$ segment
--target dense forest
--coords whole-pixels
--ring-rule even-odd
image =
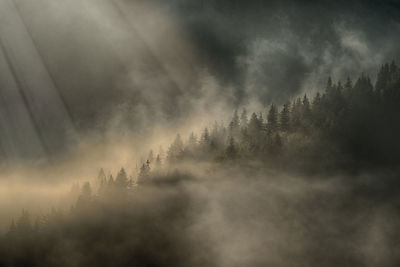
[[[400,267],[400,0],[307,1],[291,0],[58,0],[0,0],[0,267],[126,267]]]
[[[231,257],[238,258],[232,266],[309,266],[363,266],[365,255],[353,247],[361,246],[364,234],[360,219],[366,228],[372,215],[365,210],[366,206],[391,203],[395,208],[399,200],[390,188],[397,184],[396,174],[379,177],[367,186],[353,177],[354,188],[337,192],[306,189],[300,199],[283,190],[273,190],[274,186],[287,189],[286,180],[270,182],[265,177],[271,169],[290,169],[318,175],[339,171],[344,172],[364,170],[396,170],[400,156],[400,126],[398,122],[400,115],[400,69],[393,63],[381,66],[374,86],[369,77],[363,74],[354,83],[349,77],[344,83],[328,80],[326,88],[311,99],[306,95],[278,107],[272,103],[264,112],[249,114],[245,108],[235,112],[228,126],[216,123],[197,136],[194,132],[185,140],[178,134],[166,152],[156,154],[151,151],[134,175],[128,175],[123,167],[114,177],[101,169],[95,181],[73,186],[70,193],[76,200],[68,212],[54,209],[47,214],[36,216],[23,209],[21,216],[12,221],[9,231],[0,238],[0,266],[221,266],[220,249],[210,238],[215,235],[225,240],[234,240],[235,235],[247,235],[249,222],[256,221],[268,222],[273,229],[253,232],[262,236],[258,249],[267,250],[282,246],[285,254],[260,256],[250,260],[239,254]],[[228,219],[238,223],[243,222],[247,231],[231,232],[226,236],[215,232],[225,228],[209,231],[208,227],[214,228],[213,215],[209,206],[210,191],[220,192],[227,188],[235,195],[220,202],[228,212]],[[301,251],[289,244],[283,245],[265,235],[274,235],[274,228],[282,235],[276,239],[301,240]],[[399,260],[395,252],[400,247],[390,240],[393,254],[387,252],[386,266],[390,266]],[[194,174],[183,166],[213,164],[202,174]],[[393,236],[400,236],[399,230],[384,228]],[[208,216],[203,225],[197,225],[200,215]],[[248,167],[248,162],[258,164],[259,172]],[[350,214],[355,215],[344,222],[334,221]],[[400,220],[399,216],[392,216],[391,221],[395,226]],[[263,217],[264,205],[272,217]],[[277,199],[284,199],[273,206]]]
[[[285,104],[279,109],[274,103],[269,107],[264,120],[263,112],[253,113],[249,116],[244,108],[240,114],[236,110],[231,121],[227,126],[216,123],[211,127],[205,128],[198,139],[193,132],[188,138],[187,143],[183,142],[179,133],[167,152],[167,158],[169,162],[191,159],[198,160],[225,160],[230,159],[259,160],[279,166],[286,167],[307,168],[315,171],[321,168],[341,169],[346,168],[373,168],[384,165],[394,166],[398,164],[398,159],[400,155],[400,143],[398,139],[400,132],[399,118],[400,112],[400,70],[393,61],[391,64],[384,64],[377,75],[375,86],[371,83],[371,79],[363,74],[354,82],[349,78],[343,83],[339,80],[336,84],[329,78],[325,90],[318,93],[311,99],[306,95]]]

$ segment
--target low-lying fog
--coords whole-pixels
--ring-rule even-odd
[[[73,242],[76,246],[69,247],[58,263],[62,266],[71,266],[67,255],[75,255],[80,248],[76,243],[90,242],[90,249],[75,259],[75,263],[81,264],[110,258],[103,252],[103,246],[108,246],[107,242],[113,242],[108,249],[115,254],[114,259],[118,264],[125,265],[129,263],[184,266],[270,266],[392,266],[398,260],[398,225],[400,221],[398,210],[399,198],[377,181],[381,178],[390,179],[390,174],[326,175],[310,176],[279,172],[255,163],[248,164],[240,163],[230,164],[188,163],[162,170],[153,183],[136,186],[131,192],[131,197],[125,200],[103,199],[105,208],[88,210],[75,222],[88,233],[76,240],[71,235],[69,241],[61,240],[46,257],[56,257],[64,248],[64,242]],[[81,186],[86,181],[91,181],[93,194],[97,194],[96,179],[99,169],[92,168],[84,172],[68,165],[71,176],[63,168],[48,170],[24,171],[24,175],[32,174],[32,179],[22,179],[10,171],[0,182],[0,193],[1,231],[7,231],[12,218],[17,219],[23,209],[28,209],[33,218],[37,215],[49,213],[52,208],[61,210],[65,216],[69,216],[71,206],[76,205],[77,195],[71,194],[71,185],[79,181]],[[62,178],[49,183],[37,178],[42,175],[50,176],[65,173]],[[114,173],[118,170],[105,168],[105,173]],[[129,175],[135,168],[127,168]]]

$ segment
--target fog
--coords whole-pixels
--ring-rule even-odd
[[[0,266],[382,266],[397,266],[399,261],[398,168],[396,159],[400,152],[398,133],[400,70],[394,61],[399,62],[400,8],[394,1],[315,1],[305,3],[294,1],[244,1],[74,0],[0,0]]]
[[[174,129],[183,128],[189,124],[205,125],[215,120],[227,120],[234,108],[249,106],[257,112],[272,102],[280,104],[305,93],[312,94],[324,88],[328,76],[344,81],[348,76],[354,79],[363,72],[371,75],[372,80],[381,63],[398,59],[398,10],[395,4],[356,1],[350,2],[301,4],[291,1],[264,3],[260,1],[228,3],[224,1],[210,1],[198,3],[194,1],[175,1],[167,3],[156,1],[48,1],[2,0],[2,39],[3,53],[2,66],[3,129],[3,145],[6,157],[31,158],[39,154],[52,158],[90,133],[102,134],[111,130],[119,132],[127,129],[146,133],[165,127]]]
[[[36,264],[41,251],[46,251],[40,265],[45,266],[55,264],[62,266],[93,264],[97,266],[117,265],[194,266],[257,266],[261,265],[290,266],[302,265],[315,266],[394,266],[397,260],[398,215],[394,206],[398,204],[398,197],[389,193],[382,197],[376,187],[376,179],[387,179],[392,174],[361,174],[350,178],[343,175],[324,177],[317,176],[307,177],[266,169],[261,165],[253,166],[245,165],[186,164],[163,171],[153,178],[153,183],[139,186],[127,194],[121,191],[116,195],[99,195],[94,202],[79,205],[69,199],[76,206],[76,210],[64,209],[60,218],[46,228],[40,228],[41,241],[35,243],[39,252],[19,253],[17,240],[11,241],[14,245],[9,253],[2,252],[4,262],[10,264],[25,262]],[[6,194],[2,196],[2,203],[15,207],[30,200],[28,207],[32,214],[45,213],[46,206],[60,207],[62,198],[67,196],[68,189],[63,184],[40,185],[36,183],[29,185],[16,184],[8,187]]]

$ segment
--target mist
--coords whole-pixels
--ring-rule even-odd
[[[33,153],[32,158],[39,153],[52,155],[64,152],[67,146],[90,133],[131,130],[146,133],[161,125],[174,129],[201,119],[203,126],[215,120],[213,114],[226,121],[234,108],[251,105],[257,111],[271,103],[281,104],[304,93],[312,94],[324,87],[329,76],[344,81],[348,76],[354,79],[363,73],[373,76],[381,64],[398,58],[397,37],[398,25],[396,4],[389,2],[340,2],[333,4],[322,2],[305,4],[288,1],[264,3],[260,1],[227,3],[223,1],[175,1],[168,3],[156,1],[58,1],[19,1],[2,1],[3,21],[2,34],[3,52],[9,59],[2,68],[3,98],[15,100],[4,102],[3,123],[9,134],[3,137],[5,149],[12,156]],[[7,93],[7,88],[19,87],[23,98]],[[6,74],[14,68],[14,79]],[[23,50],[27,52],[25,58],[18,58]],[[29,144],[18,147],[25,140],[30,140]],[[19,133],[20,126],[25,128],[24,134]],[[15,143],[16,148],[6,148]],[[10,121],[18,121],[14,127]]]
[[[398,179],[400,95],[400,23],[400,6],[394,1],[243,1],[211,0],[207,1],[111,0],[0,0],[0,266],[394,266],[398,265],[399,215]]]
[[[386,200],[398,203],[398,196],[388,195],[384,198],[370,191],[369,183],[377,184],[375,179],[387,179],[389,174],[364,174],[357,176],[304,177],[275,171],[258,166],[258,170],[244,166],[186,165],[176,166],[163,175],[154,178],[152,184],[143,184],[128,192],[120,191],[104,191],[88,202],[82,195],[71,211],[49,213],[47,224],[39,224],[38,233],[30,237],[23,237],[23,232],[13,237],[13,232],[6,235],[8,243],[2,243],[2,263],[10,265],[27,263],[45,266],[56,264],[62,266],[93,264],[97,266],[119,265],[192,266],[257,266],[261,265],[290,266],[297,265],[340,266],[394,266],[398,259],[393,237],[398,235],[398,214]],[[31,246],[28,240],[34,236],[41,239],[35,245],[37,249],[26,254],[20,250],[20,246]],[[40,197],[49,200],[51,196],[43,192]],[[31,210],[31,216],[38,210]],[[179,173],[174,168],[180,168]]]

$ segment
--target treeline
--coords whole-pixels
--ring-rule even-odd
[[[133,192],[138,185],[142,185],[151,182],[154,175],[159,175],[160,166],[155,165],[153,171],[151,171],[150,162],[148,159],[138,171],[136,175],[128,175],[124,168],[120,169],[115,176],[111,174],[107,175],[106,174],[103,168],[101,168],[97,177],[91,182],[86,181],[81,185],[78,183],[73,184],[69,193],[69,198],[76,203],[70,207],[70,212],[73,213],[80,212],[87,206],[99,201],[114,199],[124,197]],[[48,214],[44,214],[33,217],[28,211],[23,209],[21,214],[18,219],[12,221],[8,231],[8,235],[19,234],[26,234],[34,232],[39,232],[53,224],[63,217],[63,212],[53,208]]]
[[[25,236],[33,234],[37,234],[44,230],[51,228],[56,224],[61,222],[67,217],[73,215],[81,215],[82,211],[84,213],[100,203],[107,202],[120,201],[124,203],[138,189],[138,185],[153,184],[161,184],[157,182],[158,177],[163,177],[162,182],[167,182],[171,181],[167,179],[168,175],[161,171],[162,169],[161,163],[158,159],[151,164],[149,159],[133,174],[129,176],[123,167],[117,172],[115,176],[111,174],[107,175],[102,167],[96,179],[93,179],[92,182],[86,181],[81,185],[78,183],[73,184],[69,193],[69,198],[76,203],[71,206],[68,216],[64,216],[64,212],[53,208],[49,213],[33,216],[27,210],[23,209],[21,214],[16,220],[12,219],[7,235],[8,237]],[[178,173],[172,172],[172,176],[180,176]]]
[[[375,85],[372,84],[370,78],[363,74],[354,83],[349,77],[343,84],[340,80],[334,83],[330,77],[323,92],[319,92],[311,99],[306,95],[286,103],[279,109],[274,103],[268,108],[264,118],[263,112],[253,113],[249,116],[247,110],[235,111],[229,124],[223,125],[216,123],[211,127],[207,127],[199,136],[193,133],[184,142],[179,133],[169,148],[167,155],[167,160],[172,163],[190,159],[199,160],[256,159],[279,165],[313,168],[355,168],[368,166],[395,165],[400,155],[400,126],[399,122],[400,110],[400,68],[394,62],[382,66],[378,73]]]
[[[96,180],[91,183],[86,182],[81,185],[76,184],[72,186],[71,193],[75,201],[69,210],[53,209],[46,214],[35,215],[24,209],[19,217],[12,221],[9,230],[4,234],[0,235],[0,266],[204,266],[197,263],[199,257],[191,255],[192,241],[181,233],[188,229],[190,219],[197,210],[189,207],[191,203],[189,197],[186,193],[179,190],[176,181],[190,179],[190,177],[174,172],[157,176],[156,166],[150,173],[150,163],[146,162],[135,179],[127,175],[123,167],[115,176],[106,174],[102,169]],[[201,255],[201,262],[207,263],[207,255]],[[152,181],[151,186],[146,186],[148,181]],[[202,245],[200,240],[197,245]]]
[[[196,240],[196,255],[189,249],[193,242],[183,234],[190,228],[194,213],[199,212],[198,199],[192,203],[189,193],[179,187],[179,182],[194,179],[187,175],[168,172],[168,166],[187,161],[211,161],[239,163],[249,161],[286,168],[300,168],[317,171],[321,170],[368,167],[395,166],[400,156],[400,127],[399,123],[400,109],[400,69],[394,63],[382,65],[374,86],[369,77],[362,75],[354,83],[348,78],[344,84],[329,79],[323,92],[318,93],[311,99],[305,95],[278,108],[274,103],[265,112],[248,114],[247,110],[235,111],[228,126],[216,123],[211,127],[205,128],[199,136],[193,133],[185,140],[178,134],[165,155],[162,150],[155,156],[152,150],[136,169],[135,173],[129,176],[123,167],[114,177],[101,169],[95,182],[72,186],[71,193],[76,202],[67,213],[54,209],[47,214],[34,217],[24,209],[18,219],[12,221],[8,232],[0,237],[0,266],[212,266],[208,243],[202,239]],[[365,194],[370,198],[371,190]],[[379,191],[378,198],[384,199]],[[142,186],[148,183],[152,186]]]

